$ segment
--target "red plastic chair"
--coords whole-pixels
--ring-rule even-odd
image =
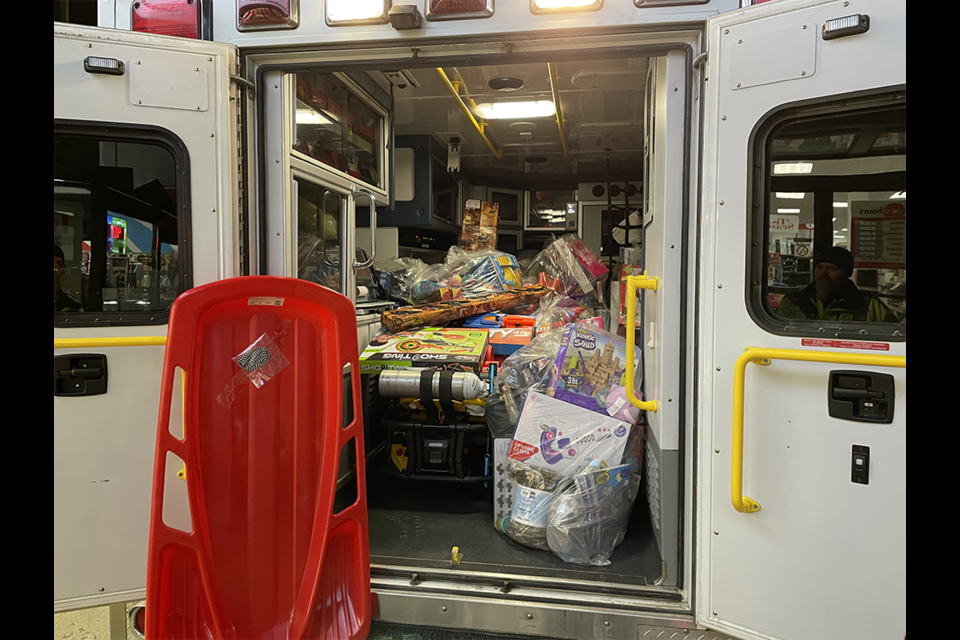
[[[207,638],[245,639],[366,638],[371,620],[368,531],[364,477],[362,421],[355,311],[346,297],[315,284],[290,278],[255,276],[227,280],[196,288],[180,296],[172,306],[164,365],[155,463],[147,580],[146,637],[178,639]],[[290,364],[260,388],[245,384],[227,409],[216,398],[240,369],[231,359],[264,333],[274,332],[284,319],[294,324],[279,345]],[[168,451],[182,459],[193,530],[185,531],[164,524],[164,482],[169,482]],[[341,450],[353,440],[357,498],[334,514]],[[178,366],[183,372],[183,440],[169,432],[171,407]]]

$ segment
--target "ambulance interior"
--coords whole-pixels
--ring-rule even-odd
[[[617,274],[622,245],[633,246],[634,260],[639,257],[644,165],[645,95],[649,66],[647,57],[587,58],[568,55],[564,61],[500,65],[442,67],[443,75],[434,67],[364,72],[393,98],[396,211],[415,198],[417,214],[429,209],[429,224],[409,226],[382,210],[379,215],[377,262],[400,254],[439,263],[460,233],[460,213],[469,198],[499,203],[498,248],[521,258],[535,255],[553,237],[576,232]],[[469,580],[513,577],[546,580],[548,584],[577,584],[589,590],[600,583],[634,589],[657,583],[664,571],[663,559],[642,485],[624,539],[605,566],[585,566],[564,562],[548,550],[534,550],[518,544],[493,528],[493,483],[468,483],[453,478],[407,479],[390,467],[389,437],[379,420],[386,402],[376,394],[376,377],[365,376],[368,465],[367,480],[371,562],[379,570],[407,575],[419,569],[453,569],[455,573],[478,572]],[[468,437],[467,446],[482,470],[483,457],[494,458],[482,432]],[[663,504],[655,515],[676,536],[679,504]],[[489,114],[481,126],[485,140],[453,96],[447,80],[473,112]],[[674,496],[680,481],[679,472],[647,480],[659,497],[662,482],[672,486]],[[420,192],[423,168],[430,170],[431,192],[426,199]],[[363,180],[378,183],[375,173],[364,171],[363,150],[356,165]],[[358,202],[358,240],[362,245],[364,215]],[[449,171],[448,166],[459,149],[459,171]],[[609,279],[601,297],[610,308]],[[332,76],[313,77],[307,82],[329,82]],[[552,91],[551,72],[558,89],[559,106]],[[562,113],[563,134],[557,125],[557,106]],[[463,554],[459,563],[453,562],[453,547]],[[298,114],[311,108],[300,100],[297,106]]]

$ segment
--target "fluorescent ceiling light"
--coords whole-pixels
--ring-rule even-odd
[[[845,231],[844,232],[848,231],[848,228],[842,228],[841,231]]]
[[[382,19],[385,15],[385,0],[326,0],[326,15],[329,22],[347,22]]]
[[[553,101],[526,101],[514,102],[507,102],[485,103],[477,105],[476,110],[478,115],[485,119],[511,119],[545,117],[553,116],[557,112]]]
[[[781,214],[799,214],[801,209],[797,208],[777,208],[777,212]]]
[[[906,199],[906,191],[900,191],[891,195],[889,199]]]
[[[835,218],[834,216],[832,219],[833,222],[836,222],[837,220],[836,216]]]
[[[331,121],[319,113],[310,109],[296,109],[296,124],[332,124]]]
[[[779,199],[805,199],[805,193],[799,192],[776,192],[775,196]]]
[[[834,202],[833,205],[834,208],[847,208],[849,207],[849,203],[845,202]]]
[[[780,175],[787,174],[808,174],[812,172],[813,168],[813,163],[809,162],[780,162],[774,164],[774,174]]]
[[[846,236],[842,235],[834,235],[834,239],[845,239]]]

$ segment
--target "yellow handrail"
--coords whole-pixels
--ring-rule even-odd
[[[497,159],[502,158],[502,152],[491,141],[484,132],[485,123],[481,124],[476,118],[459,93],[458,89],[454,87],[450,80],[442,68],[438,67],[436,71],[443,81],[451,95],[454,97],[461,109],[476,129],[481,138]]]
[[[76,338],[54,339],[54,349],[72,349],[95,348],[121,347],[142,346],[165,346],[167,340],[166,336],[140,336],[136,337],[87,338]]]
[[[744,387],[746,367],[751,363],[767,365],[774,360],[787,360],[852,365],[906,368],[906,356],[812,351],[747,347],[737,361],[734,374],[733,420],[732,431],[731,498],[734,508],[741,513],[757,512],[761,508],[758,502],[743,495],[743,435]]]
[[[635,337],[636,297],[637,289],[647,289],[656,292],[658,288],[658,277],[648,278],[645,270],[642,276],[629,276],[625,279],[627,284],[626,295],[626,321],[627,325],[626,346],[627,353],[626,386],[627,399],[635,406],[646,411],[656,412],[658,407],[657,400],[642,401],[636,396],[634,379],[635,375]]]
[[[564,122],[559,93],[559,79],[557,75],[555,67],[553,63],[547,63],[552,94],[556,112],[556,116],[564,157],[568,157],[568,149],[565,135]]]

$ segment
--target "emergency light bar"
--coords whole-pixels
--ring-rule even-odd
[[[581,11],[592,11],[599,10],[603,4],[603,0],[530,0],[530,9],[533,14],[542,14]]]
[[[427,4],[426,17],[428,21],[476,18],[484,18],[492,16],[494,12],[494,0],[428,0]]]
[[[299,0],[237,0],[237,30],[242,31],[270,30],[281,29],[295,29],[299,24]]]
[[[826,21],[822,28],[822,39],[829,40],[857,34],[863,33],[869,30],[869,16],[864,14],[858,14],[834,19]]]
[[[201,38],[200,0],[136,0],[131,6],[132,31],[197,39]]]
[[[99,57],[89,56],[84,59],[84,70],[89,73],[112,75],[122,76],[125,71],[125,67],[122,61],[112,58]]]

